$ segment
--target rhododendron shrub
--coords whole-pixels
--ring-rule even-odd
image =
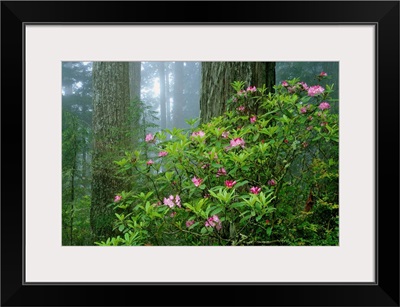
[[[214,117],[210,122],[195,126],[195,121],[186,121],[192,125],[190,129],[163,130],[154,135],[147,134],[143,141],[145,150],[126,153],[126,158],[115,162],[121,167],[121,174],[127,182],[141,180],[141,187],[126,191],[115,191],[115,201],[110,201],[116,212],[115,230],[121,234],[97,245],[246,245],[337,244],[334,210],[338,205],[338,114],[331,114],[330,105],[336,103],[330,97],[333,87],[323,88],[317,84],[308,85],[297,79],[283,81],[274,87],[275,93],[267,93],[266,87],[258,88],[240,81],[232,83],[233,94],[227,103],[227,110],[222,116]],[[318,227],[322,227],[318,239],[303,240],[292,230],[306,222],[313,224],[309,217],[313,211],[305,213],[304,208],[311,192],[314,208],[327,207],[332,208],[332,221],[318,220]],[[327,232],[330,239],[326,240]]]

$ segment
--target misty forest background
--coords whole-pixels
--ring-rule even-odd
[[[280,203],[271,201],[274,210],[266,211],[261,228],[266,234],[256,234],[246,228],[237,239],[230,239],[240,231],[233,228],[236,222],[230,222],[228,234],[204,228],[197,233],[191,232],[196,226],[189,222],[184,239],[165,238],[166,229],[159,226],[145,226],[141,226],[140,237],[128,237],[139,224],[132,216],[130,229],[119,220],[122,212],[127,215],[134,213],[135,201],[126,203],[118,208],[114,206],[119,199],[122,191],[127,191],[126,199],[137,193],[155,190],[144,185],[142,177],[134,175],[136,159],[153,157],[146,136],[154,136],[166,130],[166,141],[178,132],[190,134],[229,110],[232,95],[238,92],[232,85],[235,81],[243,81],[244,90],[249,87],[264,88],[263,100],[286,99],[288,87],[282,87],[282,82],[292,80],[304,82],[309,85],[319,84],[329,92],[329,113],[338,115],[339,105],[338,62],[182,62],[62,62],[62,245],[97,246],[101,242],[105,245],[222,245],[241,245],[240,242],[251,242],[248,236],[262,238],[265,245],[337,245],[339,236],[338,189],[338,149],[326,140],[327,145],[317,145],[318,149],[308,148],[301,159],[294,158],[281,180],[286,184],[265,179],[265,192],[280,188]],[[136,151],[137,155],[131,154],[131,169],[122,174],[116,162],[123,160],[126,155]],[[278,126],[278,116],[286,116],[287,122],[293,118],[289,111],[280,110],[268,125],[275,121]],[[311,161],[307,167],[325,176],[313,177],[303,171],[305,161]],[[324,158],[311,160],[317,152],[322,152],[329,164],[324,165]],[[313,139],[316,143],[322,127],[327,122],[322,122]],[[227,179],[235,180],[239,173],[224,174]],[[256,216],[249,216],[247,222],[261,223]],[[189,196],[184,194],[185,188],[181,188],[181,197],[189,201]],[[311,100],[319,117],[317,101]],[[260,140],[259,134],[254,134],[254,144]],[[257,112],[257,118],[264,116],[260,108]],[[248,181],[243,181],[244,187],[252,187]],[[278,90],[283,96],[274,98]],[[327,77],[317,78],[324,71]],[[289,182],[296,182],[296,186],[290,186]],[[163,166],[157,172],[163,174]],[[192,191],[198,185],[186,189]],[[157,235],[151,233],[157,227]],[[284,142],[275,148],[282,148]],[[191,178],[184,179],[191,184]],[[207,242],[199,238],[207,237]],[[168,197],[168,193],[159,198]],[[245,196],[244,201],[251,201]],[[306,205],[313,205],[306,210]],[[231,118],[231,123],[237,119]],[[120,236],[121,240],[114,240]]]

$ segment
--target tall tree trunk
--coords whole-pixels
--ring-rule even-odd
[[[166,72],[165,79],[165,86],[166,104],[166,128],[170,129],[172,125],[171,124],[171,117],[170,98],[170,82],[169,84],[170,77],[170,73],[169,66],[167,63],[165,66],[166,70],[164,71]]]
[[[185,106],[184,96],[183,91],[184,85],[183,66],[183,62],[175,62],[174,81],[174,88],[173,119],[174,127],[183,127],[184,122],[183,113],[184,115],[183,110]]]
[[[165,81],[166,83],[165,76],[165,71],[164,62],[159,62],[158,65],[159,70],[160,88],[160,128],[165,130],[166,126],[166,108],[165,89]]]
[[[269,91],[273,92],[273,86],[275,83],[275,62],[202,62],[201,75],[200,112],[201,123],[209,121],[213,117],[221,115],[226,109],[226,101],[232,96],[233,90],[231,83],[235,81],[242,81],[246,82],[247,86],[253,86],[260,87],[265,84]]]
[[[138,130],[140,125],[141,109],[140,103],[141,95],[141,62],[129,62],[129,85],[130,94],[129,92],[130,101],[131,113],[130,111],[131,117],[131,140],[134,146],[138,144]]]
[[[118,159],[118,155],[123,153],[128,144],[127,131],[129,128],[129,66],[128,62],[93,62],[93,149],[92,172],[92,196],[90,220],[95,240],[112,235],[112,225],[114,217],[112,210],[108,206],[113,201],[114,195],[123,188],[122,183],[116,175],[116,168],[113,161]]]

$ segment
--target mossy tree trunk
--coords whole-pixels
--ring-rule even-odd
[[[138,134],[142,109],[140,101],[141,97],[141,62],[129,62],[129,77],[130,103],[131,125],[132,126],[131,133],[131,139],[133,144],[136,145],[138,144]]]
[[[114,217],[112,210],[108,205],[113,202],[114,195],[123,189],[123,183],[116,175],[116,167],[113,161],[118,159],[124,152],[127,148],[130,141],[128,133],[130,127],[129,118],[129,102],[130,98],[129,83],[129,62],[93,62],[93,149],[92,172],[92,197],[90,217],[90,221],[95,240],[103,239],[111,235]]]
[[[244,81],[248,85],[259,87],[266,85],[268,91],[273,91],[273,86],[275,83],[275,62],[202,62],[201,75],[200,111],[200,118],[202,123],[209,121],[213,117],[221,115],[226,109],[226,101],[233,95],[233,90],[231,83],[235,81]]]

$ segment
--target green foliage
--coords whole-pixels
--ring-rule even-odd
[[[213,118],[210,122],[194,128],[195,120],[187,122],[192,128],[166,130],[145,136],[144,148],[133,152],[125,152],[125,157],[114,162],[120,169],[119,174],[133,184],[131,189],[116,192],[116,198],[112,204],[115,214],[114,230],[120,232],[119,236],[95,243],[99,245],[192,245],[196,246],[213,245],[338,245],[338,114],[330,114],[329,105],[333,86],[324,91],[310,94],[298,78],[287,81],[287,85],[275,85],[275,93],[267,93],[265,86],[257,89],[239,81],[232,83],[235,93],[228,102],[227,111],[221,116]],[[311,194],[312,201],[311,211],[304,210]]]

